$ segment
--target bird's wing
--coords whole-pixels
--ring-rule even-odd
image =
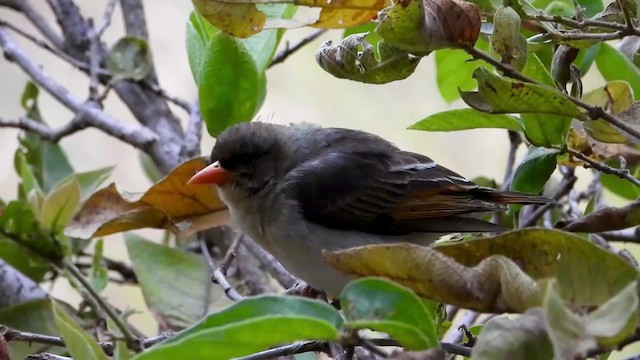
[[[302,213],[307,220],[328,227],[349,230],[356,230],[379,234],[404,234],[414,232],[465,232],[496,231],[497,227],[493,224],[463,216],[470,213],[503,210],[508,203],[545,203],[548,199],[519,193],[501,192],[480,186],[437,164],[429,158],[418,154],[400,151],[337,151],[329,150],[300,166],[289,174],[289,194],[299,205]]]

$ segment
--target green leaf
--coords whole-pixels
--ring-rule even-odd
[[[540,85],[527,83],[498,76],[483,68],[479,68],[474,71],[473,77],[479,82],[478,92],[461,92],[462,98],[469,106],[483,112],[492,113],[529,113],[563,115],[574,117],[583,117],[582,111],[564,95],[553,89]]]
[[[546,183],[556,168],[556,152],[550,152],[543,148],[531,146],[524,160],[518,166],[514,174],[511,186],[511,190],[535,194],[540,193]]]
[[[451,103],[460,98],[460,90],[465,91],[470,91],[476,89],[477,85],[472,76],[476,68],[480,66],[486,67],[487,65],[481,61],[471,61],[472,57],[464,50],[447,48],[435,51],[436,74],[438,89],[442,97],[446,102]],[[480,37],[475,46],[478,49],[487,52],[489,48],[487,41]]]
[[[220,31],[207,22],[197,11],[192,11],[186,25],[186,30],[185,39],[186,47],[190,68],[196,84],[200,83],[202,67],[202,62],[205,57],[207,44],[212,36]]]
[[[200,256],[157,244],[132,234],[126,234],[125,239],[130,259],[148,307],[154,309],[153,313],[160,323],[166,324],[174,328],[183,328],[191,325],[202,318],[206,299],[210,299],[209,309],[219,308],[228,301],[218,286],[208,286],[211,281],[210,272],[203,258]],[[207,296],[207,291],[212,291],[211,297]]]
[[[482,128],[499,128],[517,131],[522,131],[522,125],[520,119],[512,116],[499,114],[490,114],[478,111],[474,109],[456,109],[433,114],[422,120],[408,127],[408,129],[431,131],[455,131]]]
[[[640,100],[640,69],[634,65],[632,61],[615,48],[603,42],[595,59],[598,69],[606,81],[621,80],[628,82],[633,90],[635,100]]]
[[[95,244],[94,253],[92,258],[92,262],[90,282],[93,288],[97,293],[101,292],[105,289],[108,284],[108,272],[106,268],[103,263],[103,239],[99,239]]]
[[[596,337],[599,345],[612,346],[633,333],[637,323],[638,323],[637,314],[639,302],[638,295],[638,285],[637,281],[632,281],[629,285],[609,300],[595,310],[587,315],[586,333]]]
[[[340,300],[347,326],[357,329],[370,329],[385,332],[395,339],[403,346],[411,350],[418,350],[439,347],[438,337],[434,318],[421,301],[411,290],[395,284],[388,280],[377,278],[365,278],[350,282],[343,290],[340,296]]]
[[[0,229],[6,237],[10,238],[39,256],[52,262],[56,262],[63,257],[63,253],[60,244],[54,240],[48,230],[43,228],[41,224],[37,222],[31,206],[25,201],[12,201],[5,207],[0,215]]]
[[[116,82],[122,80],[127,80],[140,81],[147,77],[152,68],[152,64],[151,53],[148,44],[145,39],[132,36],[125,36],[117,41],[111,48],[107,54],[106,65],[112,75],[111,82]]]
[[[586,74],[590,69],[600,49],[600,42],[586,49],[581,49],[581,50],[578,56],[574,61],[574,62],[580,69],[581,74]],[[594,0],[599,1],[601,0]]]
[[[105,354],[94,339],[77,324],[75,322],[60,306],[53,302],[53,311],[56,324],[58,329],[64,340],[66,347],[73,358],[87,360],[109,360]]]
[[[257,34],[245,39],[241,39],[248,52],[252,55],[259,71],[262,72],[266,70],[272,59],[284,33],[285,29],[266,29]],[[263,4],[257,7],[266,14],[268,20],[273,19],[284,19],[291,18],[295,13],[297,7],[291,4]]]
[[[135,360],[178,359],[188,352],[190,360],[224,360],[254,353],[276,345],[302,340],[337,340],[343,327],[343,321],[339,313],[331,306],[321,301],[289,296],[263,295],[244,299],[217,313],[211,314],[201,322],[186,330],[138,355]]]
[[[59,145],[48,141],[43,141],[39,136],[27,131],[24,137],[19,139],[21,146],[24,150],[27,162],[41,187],[46,192],[50,191],[55,185],[74,172],[66,157],[65,153]],[[36,86],[32,83],[28,81],[23,92],[21,102],[27,112],[26,116],[40,123],[45,123],[40,113],[38,105],[38,96],[39,92]]]
[[[50,265],[35,254],[21,246],[14,241],[0,235],[0,258],[13,267],[36,282],[41,281],[46,272],[50,270]]]
[[[633,106],[634,102],[634,94],[628,82],[619,80],[615,80],[607,83],[605,86],[595,89],[583,95],[583,100],[590,105],[611,109],[612,113],[616,115],[620,115]],[[590,136],[596,140],[608,143],[627,143],[629,135],[603,119],[597,119],[595,120],[588,120],[584,122],[584,129]],[[624,116],[619,116],[622,121],[633,127],[638,127],[632,116],[631,121],[625,121]]]
[[[19,186],[19,199],[26,199],[30,192],[34,189],[41,192],[39,183],[34,174],[31,168],[27,162],[25,153],[21,149],[17,149],[14,156],[14,163],[16,171],[19,176],[22,180]]]
[[[198,88],[200,109],[210,135],[217,136],[226,128],[236,123],[250,121],[262,105],[266,92],[266,80],[264,72],[259,71],[253,58],[240,41],[219,31],[207,44],[205,56],[202,61]]]
[[[604,9],[603,1],[601,0],[577,0],[578,4],[585,8],[585,13],[587,17],[592,17],[599,13],[603,11]]]
[[[159,170],[155,163],[149,155],[142,151],[138,152],[139,159],[145,174],[150,181],[154,184],[158,182],[163,178],[163,174]]]
[[[41,223],[55,233],[61,232],[71,220],[77,209],[80,201],[80,187],[77,180],[72,177],[55,187],[46,197],[43,205],[38,217]]]
[[[551,147],[555,145],[562,145],[566,142],[566,138],[571,124],[571,117],[542,114],[531,113],[527,114],[522,114],[521,119],[526,137],[533,145],[547,147]],[[523,70],[523,74],[548,86],[554,87],[555,84],[550,74],[539,59],[536,54],[531,54]],[[577,109],[573,103],[569,103],[573,108]],[[552,96],[559,96],[557,94]]]
[[[545,313],[539,308],[534,308],[516,317],[499,316],[488,321],[473,348],[471,359],[476,360],[512,359],[527,360],[553,359],[553,348],[545,330],[544,321]]]
[[[53,336],[59,336],[60,334],[56,326],[51,306],[52,302],[50,299],[43,299],[25,302],[16,305],[0,309],[0,324],[23,331]],[[35,343],[13,341],[9,343],[10,359],[25,359],[27,355],[36,353],[45,352],[57,354],[63,354],[66,350],[60,347]]]

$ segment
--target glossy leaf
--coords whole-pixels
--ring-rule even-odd
[[[551,152],[543,148],[531,146],[524,160],[518,166],[515,171],[511,185],[511,190],[534,194],[540,193],[556,168],[556,151]]]
[[[465,91],[470,91],[476,89],[477,84],[472,75],[475,69],[480,66],[487,66],[483,61],[472,61],[472,57],[462,49],[446,48],[435,51],[436,73],[436,78],[439,91],[444,100],[450,103],[460,98],[460,90]],[[475,47],[480,50],[488,51],[488,44],[481,36],[476,43]]]
[[[558,114],[534,113],[521,114],[521,119],[526,137],[535,146],[551,147],[555,145],[562,145],[565,143],[571,122],[571,117],[563,116],[557,116]],[[536,55],[532,54],[523,70],[523,74],[551,87],[555,87],[555,84],[550,74]],[[570,116],[577,116],[579,111],[573,103],[566,104],[577,112]],[[557,94],[551,94],[550,101],[561,95]]]
[[[207,45],[204,57],[201,64],[200,78],[198,82],[198,91],[200,110],[210,135],[217,136],[226,128],[236,123],[250,121],[262,105],[266,94],[266,81],[264,72],[260,71],[251,55],[240,41],[221,32],[212,36]]]
[[[153,314],[157,321],[165,327],[176,329],[181,329],[189,326],[203,317],[203,310],[206,306],[212,309],[218,308],[227,303],[223,292],[217,287],[206,286],[211,282],[210,270],[201,256],[160,245],[129,233],[125,237],[128,253],[148,307],[154,310]],[[206,304],[206,299],[210,299],[210,304]],[[212,291],[209,297],[207,291]]]
[[[605,43],[602,43],[595,61],[598,69],[606,81],[610,81],[619,80],[628,82],[632,89],[636,100],[640,100],[640,69],[634,65],[632,61],[615,48]]]
[[[418,350],[439,347],[438,336],[435,325],[435,320],[420,299],[410,290],[384,279],[372,278],[366,278],[350,282],[341,292],[340,301],[347,326],[354,328],[370,329],[384,332],[388,334],[406,348],[412,350]]]
[[[456,109],[433,114],[407,128],[414,130],[437,131],[455,131],[482,128],[499,128],[517,131],[522,131],[522,125],[520,119],[510,115],[494,114],[490,114],[478,111],[474,109]]]
[[[244,299],[219,312],[211,314],[204,320],[190,328],[136,356],[135,360],[154,360],[180,358],[187,352],[191,360],[224,360],[254,353],[273,346],[300,340],[316,339],[321,340],[337,340],[343,327],[343,321],[338,312],[326,303],[299,297],[287,296],[264,295]]]
[[[107,268],[103,265],[103,246],[104,242],[103,239],[99,239],[96,243],[94,249],[94,253],[92,258],[92,262],[90,282],[95,291],[102,292],[106,287],[109,281]]]

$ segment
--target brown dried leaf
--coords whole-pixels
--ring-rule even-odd
[[[426,52],[458,45],[474,45],[478,38],[480,31],[481,20],[479,7],[472,3],[456,0],[403,0],[382,11],[379,16],[379,23],[375,31],[388,43],[404,50]]]
[[[328,29],[348,28],[356,25],[363,24],[377,17],[379,11],[391,3],[387,0],[298,0],[294,1],[297,5],[313,7],[321,7],[322,10],[317,21],[310,26]]]
[[[69,236],[84,238],[96,237],[141,228],[162,228],[170,230],[180,236],[186,236],[196,231],[220,225],[226,222],[227,210],[213,187],[188,185],[186,183],[195,173],[206,166],[206,162],[202,159],[193,159],[180,165],[166,177],[154,185],[146,193],[129,193],[119,191],[113,183],[107,187],[96,192],[85,202],[64,232]]]
[[[566,231],[575,232],[595,233],[625,229],[635,226],[640,225],[640,200],[637,200],[621,208],[607,207],[594,212],[580,219],[572,221],[562,221],[557,223],[556,227]]]
[[[592,141],[583,130],[581,130],[576,127],[571,127],[567,137],[567,147],[573,150],[577,151],[591,159],[598,162],[606,161],[611,156],[606,153],[602,147],[597,146],[596,142]],[[582,166],[586,163],[584,161],[575,157],[570,154],[566,154],[558,157],[558,165],[575,167]]]

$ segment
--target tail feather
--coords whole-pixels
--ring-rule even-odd
[[[492,189],[489,191],[482,189],[485,191],[480,192],[478,198],[488,201],[504,204],[518,204],[527,205],[536,204],[540,205],[556,203],[556,200],[547,197],[519,192],[513,191],[496,191]]]

